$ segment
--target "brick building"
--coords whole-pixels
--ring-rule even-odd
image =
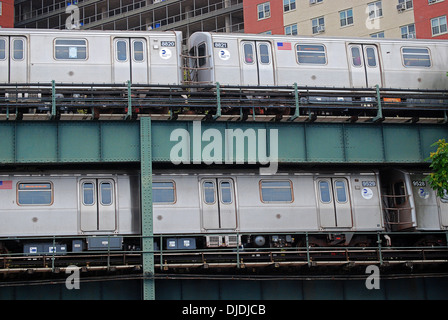
[[[0,0],[0,27],[3,28],[10,28],[14,27],[14,0]]]
[[[448,11],[448,1],[444,0],[414,0],[414,4],[416,33],[417,38],[428,39],[448,39],[447,21]]]

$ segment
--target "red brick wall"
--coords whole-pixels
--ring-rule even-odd
[[[283,17],[283,1],[279,0],[243,0],[244,24],[245,29],[245,33],[259,33],[263,32],[270,31],[274,34],[284,34]],[[258,20],[258,16],[257,5],[266,2],[270,2],[270,8],[271,14],[270,18]]]
[[[3,28],[10,28],[14,27],[14,0],[0,0],[1,3],[2,1],[2,13],[0,17],[0,26]]]
[[[446,33],[433,37],[431,23],[431,19],[442,16],[446,16],[448,20],[448,2],[447,0],[431,4],[428,3],[428,0],[413,0],[414,8],[415,21],[416,33],[416,37],[422,39],[448,39],[448,33]]]

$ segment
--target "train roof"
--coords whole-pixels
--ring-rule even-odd
[[[38,34],[45,34],[43,35],[55,34],[64,36],[67,35],[77,35],[81,34],[98,35],[106,35],[127,36],[127,37],[135,35],[140,36],[146,35],[151,36],[151,35],[156,36],[165,35],[170,33],[177,34],[181,34],[181,31],[153,31],[155,30],[147,31],[131,31],[109,30],[69,30],[65,29],[61,30],[57,29],[42,29],[20,28],[0,28],[0,35],[13,35]]]
[[[207,32],[200,31],[192,34],[190,38],[205,36],[209,36],[213,38],[217,38],[238,39],[243,38],[249,40],[269,39],[273,40],[290,41],[296,41],[305,40],[314,41],[318,40],[323,41],[348,41],[361,43],[366,42],[370,43],[373,41],[383,43],[410,43],[417,42],[422,44],[425,43],[431,43],[448,44],[448,40],[424,39],[379,38],[361,37],[352,37],[330,36],[311,36],[299,35],[297,36],[285,35],[252,34],[248,33],[229,33]]]

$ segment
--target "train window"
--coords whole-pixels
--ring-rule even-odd
[[[412,48],[408,47],[402,49],[403,62],[405,67],[431,67],[431,62],[429,49],[425,48]]]
[[[297,45],[296,48],[297,52],[298,62],[301,64],[327,64],[325,47],[322,45]]]
[[[174,182],[170,181],[166,182],[153,182],[152,186],[153,198],[153,202],[156,203],[175,203],[175,186]]]
[[[17,198],[17,203],[20,205],[51,205],[53,202],[53,192],[51,183],[45,182],[47,183],[19,183],[17,190],[18,193]]]
[[[262,202],[293,202],[292,183],[290,180],[276,181],[260,180],[261,190],[261,198]]]
[[[230,182],[226,181],[222,181],[220,184],[221,200],[222,203],[232,203],[232,191]]]
[[[210,204],[214,203],[215,201],[215,183],[212,181],[206,181],[203,183],[204,201],[205,203]]]
[[[85,182],[87,183],[83,183],[82,187],[83,197],[83,204],[86,205],[93,205],[95,202],[95,198],[94,194],[95,194],[94,184],[90,182]]]
[[[24,41],[21,39],[15,39],[13,42],[13,59],[16,60],[23,60],[24,56]]]
[[[83,39],[55,39],[55,58],[58,60],[87,60],[87,41]]]
[[[122,40],[118,40],[120,41],[116,41],[116,45],[117,59],[119,61],[126,61],[127,59],[127,51],[128,53],[127,46],[127,42]]]
[[[102,182],[100,185],[101,204],[104,205],[111,205],[113,202],[113,191],[112,184],[109,182]]]
[[[357,67],[362,66],[362,61],[360,52],[360,48],[358,47],[352,47],[351,50],[352,55],[352,59],[353,65]]]
[[[6,57],[6,41],[4,39],[0,39],[0,60],[4,60]]]
[[[198,46],[198,63],[199,67],[204,66],[206,63],[206,45],[207,44],[203,43]]]
[[[134,41],[133,43],[134,55],[134,59],[136,62],[140,62],[144,61],[144,48],[143,41]]]
[[[320,198],[323,203],[330,203],[331,201],[331,199],[330,186],[328,181],[320,181],[319,184]]]
[[[254,62],[254,49],[252,44],[251,43],[247,43],[243,45],[244,53],[245,62],[249,64],[253,64]]]
[[[367,47],[369,48],[366,48],[367,62],[368,66],[371,67],[376,67],[377,65],[375,53],[375,49],[371,47]]]
[[[340,203],[344,203],[347,202],[347,197],[346,182],[343,180],[336,180],[334,184],[334,189],[335,187],[337,201]]]
[[[263,64],[269,64],[270,62],[269,48],[267,44],[261,44],[259,45],[260,57],[260,62]]]

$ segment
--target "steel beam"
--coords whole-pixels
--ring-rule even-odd
[[[155,300],[154,271],[154,252],[153,230],[152,185],[152,172],[151,139],[151,117],[143,117],[140,121],[140,137],[141,159],[141,208],[142,230],[143,264],[143,273],[144,277],[143,284],[143,298],[146,300]]]

